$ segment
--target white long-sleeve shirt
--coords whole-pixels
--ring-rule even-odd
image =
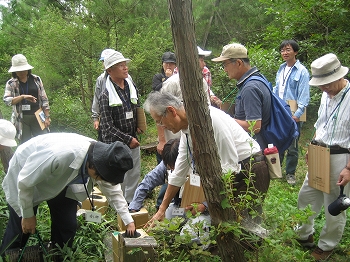
[[[2,184],[8,204],[13,208],[20,217],[28,218],[34,216],[33,207],[44,201],[54,198],[68,185],[66,196],[75,200],[82,201],[88,197],[83,184],[73,184],[71,183],[78,175],[90,145],[93,139],[76,134],[70,133],[51,133],[42,135],[33,138],[18,147],[11,160],[10,160],[8,172],[4,179]],[[119,214],[126,225],[134,221],[129,213],[127,203],[124,197],[120,185],[113,185],[105,181],[97,181],[103,194],[105,195],[109,203]],[[90,178],[87,183],[87,188],[91,191],[93,182]]]
[[[240,166],[238,162],[243,160],[253,155],[261,150],[259,144],[252,138],[249,135],[236,121],[223,111],[210,106],[209,108],[212,121],[215,142],[217,145],[223,174],[229,171],[234,172],[240,172]],[[190,131],[187,129],[181,131],[181,135],[179,147],[179,154],[177,158],[173,172],[169,174],[168,183],[172,185],[180,187],[185,183],[187,174],[188,175],[192,167],[192,161],[188,146],[188,144],[192,153],[193,155],[193,149]],[[188,143],[187,142],[186,133],[188,138]]]

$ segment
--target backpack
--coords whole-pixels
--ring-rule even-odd
[[[284,152],[291,144],[293,140],[299,136],[298,128],[292,116],[291,110],[289,105],[283,100],[272,92],[272,86],[270,82],[262,75],[258,76],[253,75],[246,80],[245,84],[252,80],[256,80],[260,81],[265,84],[270,92],[271,96],[271,109],[270,120],[266,127],[261,129],[260,132],[267,143],[275,145],[277,147],[280,154]]]

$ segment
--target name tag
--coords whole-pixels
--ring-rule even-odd
[[[101,213],[95,211],[87,210],[86,209],[85,220],[91,222],[101,223],[102,220]]]
[[[184,210],[186,209],[183,208],[174,208],[172,211],[172,215],[177,216],[182,216],[184,214]]]
[[[190,185],[191,185],[195,186],[200,187],[200,176],[196,174],[190,174]]]
[[[22,107],[22,111],[27,111],[31,110],[31,106],[28,104],[23,104]]]
[[[130,119],[133,118],[133,111],[128,111],[130,112],[126,112],[126,119]]]

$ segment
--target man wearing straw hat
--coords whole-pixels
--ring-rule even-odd
[[[311,254],[316,260],[326,260],[332,253],[334,249],[341,240],[346,222],[346,213],[344,212],[336,216],[332,216],[328,211],[328,207],[339,195],[340,190],[339,185],[344,186],[344,194],[349,196],[350,166],[350,114],[348,113],[350,109],[350,86],[349,81],[344,78],[349,69],[346,67],[342,66],[336,55],[330,53],[323,56],[312,62],[311,67],[312,77],[309,83],[310,85],[319,87],[323,92],[318,113],[318,118],[314,126],[316,130],[312,144],[330,149],[330,192],[329,194],[309,186],[309,176],[307,173],[298,197],[298,208],[304,209],[310,203],[312,211],[316,213],[309,218],[309,222],[301,225],[298,229],[299,238],[298,241],[302,246],[311,248],[315,246],[313,236],[314,232],[314,219],[320,212],[323,205],[324,206],[326,222],[320,233],[318,244]]]

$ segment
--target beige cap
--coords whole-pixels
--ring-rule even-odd
[[[211,60],[217,62],[224,61],[229,59],[248,58],[247,51],[247,49],[242,45],[238,43],[233,43],[224,46],[221,54],[220,57],[218,57]]]

